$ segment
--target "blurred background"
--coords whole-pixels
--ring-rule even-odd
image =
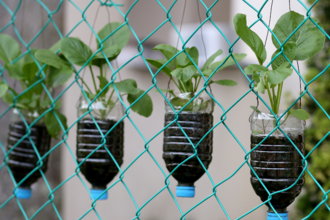
[[[70,36],[78,37],[95,51],[96,47],[95,37],[85,21],[75,25],[84,18],[98,31],[107,23],[115,21],[124,22],[123,14],[130,10],[127,18],[140,42],[146,38],[167,19],[166,13],[156,0],[120,0],[115,2],[124,6],[119,7],[122,13],[113,7],[100,7],[100,1],[80,0],[65,1],[52,17],[65,37],[70,31]],[[163,191],[148,203],[145,203],[164,187],[165,178],[158,166],[146,152],[126,171],[123,180],[139,207],[145,205],[140,213],[140,219],[151,220],[165,220],[180,219],[181,214],[167,190]],[[144,151],[145,140],[149,140],[163,128],[165,108],[163,97],[152,89],[149,93],[153,101],[153,114],[148,118],[142,117],[131,111],[130,115],[134,124],[125,118],[125,141],[123,171],[140,154]],[[217,187],[217,195],[232,220],[237,218],[261,204],[261,200],[254,192],[250,183],[250,169],[245,164],[232,178]],[[244,161],[244,152],[225,126],[221,124],[214,129],[213,159],[208,171],[216,184],[231,176]],[[79,178],[75,176],[54,192],[54,202],[64,220],[79,219],[91,206],[89,195]],[[53,190],[65,180],[75,174],[75,155],[70,154],[76,150],[76,125],[69,130],[68,140],[51,154],[47,177]],[[103,219],[134,219],[137,210],[123,183],[119,182],[108,191],[109,199],[105,201],[98,201],[95,208]],[[242,0],[223,0],[216,3],[212,10],[212,19],[232,44],[237,37],[233,29],[232,20],[236,13],[243,13],[247,15],[247,22],[250,26],[257,18],[257,13]],[[206,17],[206,9],[198,0],[178,0],[171,11],[172,21],[181,32],[183,40],[187,40]],[[249,106],[256,105],[256,96],[250,92],[228,112],[226,123],[230,130],[248,152],[250,148],[250,125],[248,119],[252,112]],[[31,41],[48,19],[48,13],[40,5],[38,1],[30,0],[23,0],[21,6],[15,16],[15,24],[26,42]],[[215,76],[213,80],[228,79],[234,80],[239,84],[234,87],[212,86],[214,96],[226,110],[249,90],[249,83],[238,67],[232,67],[221,72]],[[229,44],[209,21],[192,37],[187,46],[195,46],[199,49],[202,63],[219,48],[225,52],[220,59],[228,54]],[[158,44],[169,44],[176,47],[178,36],[171,24],[168,22],[142,44],[144,58],[158,58],[159,54],[151,49]],[[124,66],[120,73],[121,79],[132,78],[136,80],[140,88],[146,90],[152,86],[151,75],[140,56]],[[223,220],[227,218],[215,198],[211,197],[192,211],[186,216],[187,220],[207,219],[212,220]],[[191,199],[176,198],[182,210],[186,212],[211,194],[213,188],[209,177],[205,175],[196,182],[196,197]],[[78,85],[74,84],[64,93],[62,112],[67,116],[69,127],[77,120],[76,106],[81,92]],[[23,201],[22,205],[30,216],[47,201],[49,192],[41,178],[33,187],[34,193],[31,201]],[[268,2],[262,11],[263,18],[268,24],[271,13],[270,27],[273,28],[277,19],[289,10],[289,1],[274,1],[271,12],[272,0]],[[32,43],[31,47],[48,48],[60,39],[53,25],[49,24],[39,37]],[[282,109],[299,96],[299,76],[294,74],[285,82],[284,92],[288,94],[287,103],[283,100]],[[12,194],[13,184],[6,169],[0,169],[0,205]],[[169,175],[162,157],[163,133],[161,133],[149,143],[150,151],[161,167]],[[14,198],[0,210],[0,219],[8,219],[15,220],[24,219]],[[132,34],[129,43],[118,58],[118,66],[122,65],[139,53],[137,40]],[[240,64],[242,68],[257,61],[251,50],[239,41],[234,47],[234,52],[249,54]],[[296,210],[296,204],[290,205],[289,214],[292,219],[301,219],[298,214],[319,203],[319,199],[304,207],[311,199],[299,204],[300,209]],[[52,206],[48,205],[33,219],[58,219]],[[266,206],[262,206],[242,219],[249,220],[266,219]],[[1,117],[0,122],[3,128],[0,133],[1,141],[5,146],[9,121],[9,117]],[[0,28],[4,27],[12,18],[5,8],[0,4]],[[306,1],[291,1],[291,9],[302,14],[306,14],[306,10],[300,2],[309,5]],[[262,39],[266,41],[267,29],[259,23],[252,28]],[[160,72],[156,77],[159,88],[167,88],[168,77]],[[58,8],[60,0],[44,0],[42,1],[52,12]],[[218,123],[223,112],[217,105],[214,111],[214,124]],[[1,0],[14,11],[17,6],[18,0]],[[330,130],[327,123],[323,136],[317,137],[309,146],[309,150]],[[266,47],[270,54],[276,50],[269,37]],[[259,10],[265,0],[254,0],[250,3]],[[174,1],[158,0],[167,10]],[[309,73],[305,63],[299,63],[302,75]],[[83,219],[99,219],[92,210]],[[170,188],[174,193],[177,181],[170,177]],[[14,28],[6,28],[5,33],[15,36]],[[0,109],[3,113],[8,106],[0,100]],[[311,183],[312,194],[317,194],[320,190]],[[87,70],[83,78],[88,82],[92,82]],[[319,109],[310,102],[310,113]],[[205,5],[209,7],[216,1],[204,0]],[[322,14],[322,10],[314,10],[313,15]],[[309,189],[303,191],[302,197],[306,198]],[[320,113],[317,121],[327,118]],[[84,176],[80,175],[89,188],[90,186]],[[323,0],[319,4],[327,5],[329,1]],[[309,122],[309,126],[313,126],[314,116]],[[322,71],[326,65],[317,67]],[[205,42],[205,49],[202,43],[202,35]],[[134,125],[139,129],[143,137],[139,134]],[[178,47],[182,48],[182,42],[179,41]],[[111,183],[118,180],[118,174]],[[320,215],[319,220],[327,219]],[[73,77],[66,86],[73,82]],[[55,145],[60,140],[53,140]],[[315,167],[315,173],[320,168]],[[320,98],[325,96],[319,93]],[[15,84],[9,80],[9,84]],[[1,151],[0,157],[4,157]]]

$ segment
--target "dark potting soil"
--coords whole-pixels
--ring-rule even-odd
[[[194,149],[176,122],[164,130],[163,155],[163,159],[165,160],[166,166],[170,173],[173,169],[182,162],[194,154]],[[213,118],[212,114],[202,113],[197,113],[183,112],[180,113],[177,121],[195,146],[201,139],[213,126]],[[184,163],[174,171],[173,176],[178,182],[178,186],[193,186],[195,181],[197,181],[205,172],[196,156],[195,156]],[[207,169],[212,159],[213,141],[213,131],[211,131],[196,148],[198,156]],[[165,127],[175,119],[175,113],[165,113]]]
[[[93,188],[105,189],[107,184],[115,177],[119,170],[110,155],[104,147],[105,147],[109,150],[120,167],[123,162],[123,154],[124,132],[124,123],[120,122],[109,134],[105,139],[105,145],[100,148],[91,155],[79,168],[89,182],[92,184]],[[101,141],[102,137],[93,120],[91,119],[83,119],[78,122],[77,135],[77,159],[78,163],[82,162],[89,154],[102,144]],[[95,119],[103,134],[105,134],[118,122],[113,120],[105,120]]]
[[[31,132],[29,136],[25,138],[14,148],[13,148],[16,143],[26,134],[26,128],[23,122],[16,122],[9,125],[9,132],[7,142],[7,150],[13,149],[9,155],[9,159],[8,164],[15,179],[17,183],[18,183],[30,173],[34,169],[35,169],[39,160],[37,155],[29,138],[31,138],[40,156],[41,157],[50,150],[50,142],[51,138],[47,130],[45,125],[36,125],[32,126],[30,130]],[[28,188],[41,177],[39,170],[37,170],[28,178],[19,186]],[[48,156],[43,159],[43,164],[40,168],[44,173],[47,170]]]
[[[278,136],[272,135],[265,140],[260,146],[251,153],[251,165],[270,193],[272,193],[289,187],[297,180],[303,169],[302,162],[302,158],[297,150],[285,136]],[[286,212],[286,208],[290,205],[299,194],[304,183],[304,175],[299,180],[296,185],[286,191],[273,195],[272,196],[271,203],[278,212]],[[264,201],[268,200],[268,194],[254,174],[251,169],[251,183],[256,194]],[[288,135],[295,144],[301,153],[304,155],[304,137],[302,134],[293,136],[289,133]],[[266,136],[258,135],[251,135],[251,149],[255,148]],[[268,203],[265,204],[269,207]]]

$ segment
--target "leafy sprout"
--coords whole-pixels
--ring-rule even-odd
[[[4,66],[8,73],[10,78],[18,80],[23,91],[23,94],[18,94],[15,89],[10,87],[2,81],[0,81],[0,97],[9,105],[14,105],[14,95],[16,98],[15,107],[22,110],[22,112],[28,122],[32,123],[36,112],[39,116],[40,115],[47,111],[52,103],[52,102],[42,85],[42,82],[50,93],[57,87],[62,85],[72,76],[73,70],[68,62],[62,59],[53,52],[46,50],[31,49],[26,55],[22,56],[19,44],[11,36],[4,34],[0,34],[0,58],[3,62]],[[56,118],[55,113],[65,128],[67,128],[66,117],[58,111],[61,106],[61,101],[59,100],[54,104],[55,108],[46,114],[44,120],[47,130],[52,137],[57,138],[57,137],[61,130],[61,126]],[[46,65],[43,69],[39,69],[51,59],[53,59],[54,65]],[[38,59],[39,54],[45,53],[45,59]]]
[[[128,26],[117,22],[107,23],[98,33],[97,44],[97,52],[93,52],[92,49],[85,44],[78,38],[73,38],[71,37],[62,39],[59,44],[54,47],[53,50],[59,49],[67,61],[78,66],[83,66],[89,68],[93,83],[93,89],[90,88],[85,81],[81,77],[81,80],[87,90],[85,92],[90,100],[94,100],[95,99],[102,102],[106,110],[101,110],[99,117],[105,119],[116,105],[119,99],[115,94],[115,87],[119,92],[124,93],[120,96],[127,96],[127,101],[131,104],[138,100],[132,107],[132,110],[141,115],[147,117],[151,115],[153,108],[152,102],[150,97],[148,94],[142,95],[146,92],[138,88],[136,81],[132,79],[127,79],[120,82],[114,82],[110,83],[111,74],[108,74],[108,63],[116,59],[129,40],[130,36],[130,32]],[[49,59],[47,64],[55,66],[60,64],[53,59]],[[100,74],[96,76],[92,68],[92,66],[99,68]],[[41,57],[46,57],[44,53]]]
[[[252,75],[255,85],[254,90],[257,92],[264,93],[267,91],[270,102],[271,108],[275,115],[278,115],[280,106],[284,81],[292,74],[293,70],[291,67],[291,63],[295,60],[305,60],[315,55],[324,47],[325,39],[325,35],[317,27],[313,22],[317,23],[316,19],[303,21],[305,20],[304,16],[293,11],[290,11],[279,18],[273,30],[274,36],[272,37],[272,41],[277,50],[273,53],[271,65],[272,69],[263,65],[267,57],[267,51],[260,37],[247,26],[246,15],[242,14],[238,14],[235,16],[233,21],[236,32],[241,39],[250,47],[257,57],[259,64],[252,64],[245,68],[245,73],[248,75]],[[301,109],[296,110],[290,109],[286,118],[291,114],[293,116],[301,120],[305,120],[309,118],[309,114],[305,110]],[[298,29],[297,29],[300,25],[302,26]]]
[[[190,98],[193,98],[197,90],[203,76],[207,79],[210,85],[215,83],[216,84],[226,86],[234,86],[238,84],[235,81],[226,79],[227,80],[220,80],[214,81],[210,79],[212,74],[220,71],[230,66],[235,65],[234,57],[237,62],[238,62],[245,58],[246,54],[241,54],[233,53],[232,56],[227,59],[225,58],[220,61],[213,61],[224,52],[220,49],[208,58],[200,70],[196,68],[199,66],[199,53],[196,47],[187,48],[181,52],[172,46],[164,44],[160,44],[153,49],[161,52],[165,58],[156,60],[152,59],[146,59],[149,63],[157,69],[165,73],[168,77],[172,78],[172,80],[181,93],[191,93]],[[187,99],[177,98],[173,90],[168,90],[162,89],[161,92],[168,92],[174,96],[175,100],[171,103],[175,106],[182,106],[187,103]]]

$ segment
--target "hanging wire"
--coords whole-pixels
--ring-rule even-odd
[[[178,48],[180,37],[181,32],[183,24],[184,17],[186,8],[187,0],[185,0],[184,5],[182,16],[181,22],[180,25],[179,33],[176,46],[176,50],[178,50]],[[168,83],[167,90],[171,89],[170,88],[170,84],[172,80],[172,75],[171,75],[169,80]],[[173,66],[175,66],[175,63],[176,59],[174,59]],[[166,92],[166,96],[168,96],[168,92]]]
[[[97,19],[101,5],[100,3],[99,5],[95,14],[95,15],[92,27],[94,30],[96,23]],[[81,92],[80,95],[77,101],[75,106],[76,106],[77,109],[79,106],[79,104],[82,98],[83,98],[83,94]],[[90,47],[92,43],[93,36],[93,32],[91,29],[91,33],[88,46]],[[82,81],[84,80],[84,76],[86,71],[86,68],[84,68],[82,73],[80,78],[80,75],[79,77],[81,80]],[[83,90],[84,86],[84,83],[81,83],[81,87]]]
[[[268,27],[270,27],[272,15],[273,7],[274,0],[272,0],[271,3],[270,9],[270,13]],[[266,47],[267,43],[268,35],[269,37],[269,32],[270,32],[268,28],[266,36],[266,38],[264,43],[264,47]],[[257,103],[256,108],[260,107],[259,106],[259,96],[256,97]],[[251,116],[250,117],[251,119]],[[249,120],[250,122],[250,119]]]
[[[203,33],[203,27],[202,25],[200,29],[201,31],[201,38],[204,49],[206,61],[208,59],[207,54],[206,46],[205,43]],[[200,24],[201,25],[202,23],[201,15],[200,13],[199,0],[196,0],[197,4],[197,8]],[[210,90],[211,95],[214,96],[212,90],[210,83],[208,86]]]

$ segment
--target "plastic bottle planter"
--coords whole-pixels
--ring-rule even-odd
[[[30,140],[32,139],[36,149],[41,157],[50,150],[50,142],[51,138],[47,130],[45,125],[40,121],[34,125],[30,129],[31,134],[22,140],[23,136],[26,135],[26,131],[27,129],[24,123],[21,119],[16,109],[14,109],[11,116],[11,122],[9,126],[9,130],[7,142],[7,150],[13,150],[9,153],[8,160],[8,165],[15,179],[16,183],[20,183],[26,176],[31,175],[23,181],[17,189],[15,193],[17,198],[24,199],[29,199],[32,194],[31,185],[37,181],[41,176],[39,170],[37,170],[31,174],[31,172],[38,166],[37,164],[39,160],[36,152]],[[24,113],[21,111],[26,116],[25,118],[28,123],[33,120],[39,116],[35,113]],[[44,173],[47,170],[48,156],[43,159],[43,163],[40,168]],[[21,142],[17,144],[20,140]]]
[[[207,97],[198,97],[178,115],[178,122],[195,147],[202,138],[213,126],[213,102],[208,95]],[[168,171],[171,172],[182,162],[194,154],[194,148],[181,130],[177,123],[174,123],[164,131],[163,155]],[[178,182],[176,193],[177,197],[195,197],[195,191],[194,182],[198,180],[205,172],[205,171],[196,156],[187,161],[175,170],[172,175]],[[213,139],[213,131],[211,131],[199,144],[196,149],[199,158],[205,167],[207,169],[212,159]],[[185,93],[183,94],[178,94],[177,97],[170,97],[169,99],[175,109],[180,110],[191,98],[191,93]],[[165,127],[175,119],[175,114],[166,101],[165,106],[166,111],[165,116]],[[180,105],[181,100],[185,101]]]
[[[301,153],[299,153],[291,143],[288,138],[285,137],[282,132],[278,130],[271,135],[257,148],[251,153],[251,165],[256,173],[268,190],[271,193],[285,189],[291,186],[299,177],[303,169],[302,162],[302,157],[300,154],[304,154],[304,136],[303,132],[304,128],[304,122],[290,115],[284,123],[285,115],[281,121],[281,127],[284,131],[297,147]],[[252,132],[251,139],[251,149],[255,148],[274,128],[274,117],[270,114],[254,112],[251,118],[251,128]],[[304,176],[297,182],[298,183],[291,188],[283,192],[272,195],[271,203],[274,208],[279,214],[282,220],[287,220],[288,218],[287,208],[300,193],[301,190],[304,183]],[[251,183],[256,194],[264,201],[268,200],[269,195],[251,170]],[[268,203],[265,204],[269,207],[268,216],[268,220],[275,220],[279,219],[270,207]]]
[[[77,160],[79,164],[84,160],[80,167],[81,172],[92,185],[91,193],[92,195],[91,199],[96,199],[100,196],[99,200],[106,200],[108,196],[107,192],[104,192],[107,187],[107,185],[115,176],[119,171],[114,161],[108,152],[109,151],[120,167],[123,162],[123,154],[124,132],[124,123],[120,122],[102,141],[102,136],[92,118],[88,114],[78,122],[77,135]],[[105,109],[101,101],[97,101],[92,104],[93,111],[91,113],[98,125],[104,135],[123,117],[123,111],[121,107],[121,103],[117,104],[111,109]],[[87,111],[88,105],[87,100],[81,100],[78,111],[78,115],[79,117]],[[87,156],[103,143],[105,144],[94,152],[88,159]]]

